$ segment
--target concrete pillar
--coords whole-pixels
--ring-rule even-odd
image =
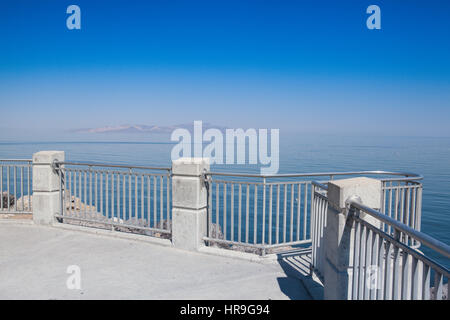
[[[65,161],[65,153],[62,151],[41,151],[33,154],[33,181],[32,185],[33,189],[33,199],[32,203],[33,215],[33,221],[37,224],[51,224],[55,221],[54,214],[60,211],[60,178],[57,172],[53,169],[52,165],[53,161]]]
[[[346,201],[348,198],[358,196],[362,204],[379,211],[381,202],[381,181],[375,179],[362,177],[348,179],[335,180],[328,183],[328,197],[327,226],[325,230],[325,255],[324,278],[324,299],[345,300],[349,298],[350,289],[349,282],[353,273],[353,266],[352,255],[354,246],[353,239],[355,230],[353,220],[347,217]],[[368,215],[360,216],[367,221],[379,227],[380,225],[379,221]]]
[[[188,250],[197,250],[204,245],[203,237],[206,235],[207,219],[207,190],[202,176],[205,171],[209,171],[209,158],[181,158],[172,162],[172,243],[176,247]]]

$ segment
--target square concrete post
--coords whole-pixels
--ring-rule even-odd
[[[65,153],[62,151],[41,151],[33,154],[33,167],[32,172],[33,180],[32,184],[33,192],[32,211],[33,209],[33,221],[37,224],[45,224],[49,225],[54,223],[55,219],[54,214],[60,212],[60,178],[58,173],[52,166],[53,161],[65,161]]]
[[[346,200],[351,197],[356,196],[360,198],[362,204],[377,210],[380,210],[381,198],[381,181],[375,179],[363,177],[330,181],[328,184],[328,198],[327,225],[325,231],[325,249],[324,284],[324,298],[334,300],[347,300],[350,296],[351,288],[350,283],[353,273],[353,257],[352,255],[354,246],[353,239],[355,230],[353,219],[347,217]],[[367,214],[363,219],[378,227],[380,226],[380,222]]]
[[[203,173],[210,170],[209,158],[181,158],[172,162],[172,242],[175,247],[190,250],[197,250],[204,245],[203,237],[206,235],[207,219],[207,192],[205,184],[203,180]]]

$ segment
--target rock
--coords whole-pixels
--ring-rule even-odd
[[[213,223],[209,225],[209,237],[211,238],[223,240],[224,239],[224,235],[219,224],[215,223]],[[232,248],[233,247],[229,244],[223,243],[209,242],[209,246],[212,247],[214,247],[226,249]]]
[[[15,202],[15,198],[14,195],[10,194],[6,191],[5,190],[2,194],[2,208],[5,209],[9,208],[13,206]],[[8,194],[9,196],[9,204],[8,201]]]
[[[17,210],[20,211],[24,211],[31,212],[32,210],[32,195],[27,195],[23,196],[18,199],[17,200]]]
[[[442,300],[446,300],[448,299],[447,294],[448,296],[448,283],[447,283],[443,285],[443,295]],[[435,287],[431,287],[430,290],[430,296],[431,300],[435,299]]]

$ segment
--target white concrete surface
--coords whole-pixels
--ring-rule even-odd
[[[297,257],[291,256],[289,261],[276,261],[261,263],[197,252],[192,252],[135,240],[121,238],[23,222],[0,221],[0,299],[311,299],[299,278],[299,274],[291,264],[295,261],[302,263]],[[81,272],[81,289],[68,289],[66,283],[70,275],[66,271],[70,265],[79,265]]]

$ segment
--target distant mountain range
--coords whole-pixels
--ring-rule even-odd
[[[191,132],[193,131],[193,123],[188,124],[184,124],[169,126],[147,125],[129,125],[111,126],[107,126],[95,128],[86,128],[73,130],[73,132],[78,133],[172,133],[175,129],[182,128],[186,129]],[[221,131],[225,131],[226,127],[213,125],[209,123],[204,122],[202,125],[203,131],[212,128],[218,129]]]

